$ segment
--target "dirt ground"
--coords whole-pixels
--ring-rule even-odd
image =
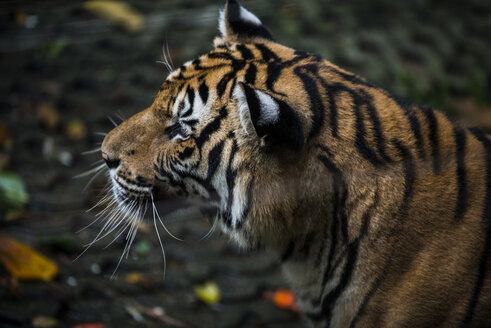
[[[162,44],[167,43],[176,65],[210,49],[216,26],[217,12],[222,2],[174,1],[128,1],[144,17],[145,27],[135,31],[84,9],[83,2],[30,1],[3,1],[0,5],[0,171],[12,171],[20,176],[27,189],[29,201],[22,211],[0,213],[0,236],[13,237],[51,259],[59,268],[58,276],[48,281],[15,280],[0,264],[0,327],[301,327],[305,324],[297,313],[277,307],[271,300],[271,293],[287,286],[282,277],[277,258],[265,252],[246,253],[230,244],[218,231],[205,240],[199,239],[210,230],[210,224],[198,216],[180,212],[165,217],[169,231],[185,241],[177,241],[161,230],[166,258],[166,274],[159,244],[151,221],[141,225],[129,257],[123,260],[112,278],[125,245],[124,237],[111,244],[114,234],[97,242],[79,258],[74,260],[97,235],[103,223],[91,224],[102,207],[87,212],[100,198],[107,179],[98,176],[86,187],[91,177],[73,179],[76,175],[93,168],[100,159],[100,153],[81,154],[100,146],[104,133],[113,128],[109,117],[117,122],[149,106],[167,73],[162,63]],[[265,19],[281,41],[300,48],[314,50],[399,95],[440,106],[451,114],[469,123],[491,129],[489,9],[489,2],[470,1],[465,5],[435,1],[427,4],[417,1],[407,7],[377,0],[372,7],[355,0],[352,4],[339,3],[329,9],[316,1],[243,1],[260,14],[263,10]],[[216,284],[221,294],[220,301],[209,304],[198,297],[194,287],[206,283]],[[365,9],[379,18],[367,19]],[[432,18],[427,13],[439,7]]]

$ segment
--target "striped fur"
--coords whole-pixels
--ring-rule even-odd
[[[105,138],[102,149],[109,158],[120,161],[113,174],[124,177],[131,197],[130,184],[149,186],[163,198],[181,194],[201,197],[217,208],[220,227],[237,242],[246,247],[267,247],[277,252],[283,264],[284,272],[294,289],[305,317],[316,327],[491,327],[490,245],[491,241],[491,142],[481,130],[465,128],[430,108],[400,101],[383,90],[311,53],[294,50],[276,43],[258,18],[230,0],[221,15],[220,29],[222,37],[215,40],[215,49],[174,71],[163,84],[152,106],[122,123]]]

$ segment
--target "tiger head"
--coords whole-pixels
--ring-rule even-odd
[[[291,78],[300,62],[306,67],[321,60],[318,56],[279,45],[257,17],[234,1],[230,0],[220,13],[219,26],[221,37],[215,38],[213,50],[183,65],[171,73],[163,83],[152,105],[119,125],[106,136],[102,145],[102,155],[109,167],[114,197],[123,208],[130,199],[171,198],[176,196],[197,197],[216,207],[218,224],[242,246],[251,247],[260,245],[266,240],[273,243],[296,231],[299,225],[305,226],[308,222],[294,222],[294,214],[301,211],[300,207],[313,207],[320,183],[310,176],[308,151],[310,146],[321,133],[319,112],[312,112],[312,103],[305,87],[310,81],[309,72],[296,72],[300,78]],[[308,201],[304,194],[307,189],[309,194]]]

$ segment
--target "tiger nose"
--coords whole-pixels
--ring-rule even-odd
[[[102,152],[102,157],[104,161],[105,161],[107,165],[110,169],[118,167],[120,163],[120,159],[117,159],[111,158],[104,152]]]

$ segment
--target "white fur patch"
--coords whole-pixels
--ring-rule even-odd
[[[279,117],[279,106],[277,102],[273,98],[267,94],[259,90],[255,90],[256,95],[258,98],[261,106],[260,115],[258,122],[258,125],[272,124],[278,121]]]
[[[250,112],[245,94],[242,87],[238,83],[234,90],[233,95],[236,100],[238,104],[239,116],[241,124],[246,135],[247,135],[254,130],[251,119]]]
[[[222,8],[219,12],[219,30],[222,37],[223,38],[225,39],[227,35],[226,25],[225,20],[225,10],[223,9]]]
[[[259,18],[246,9],[241,6],[240,7],[240,20],[246,22],[256,25],[260,26],[262,23]],[[219,12],[219,25],[218,27],[222,38],[226,39],[227,37],[227,31],[226,24],[225,11],[226,10],[222,9]]]
[[[258,17],[257,17],[249,11],[241,6],[240,9],[240,16],[241,20],[246,21],[255,25],[262,25],[262,23]]]

